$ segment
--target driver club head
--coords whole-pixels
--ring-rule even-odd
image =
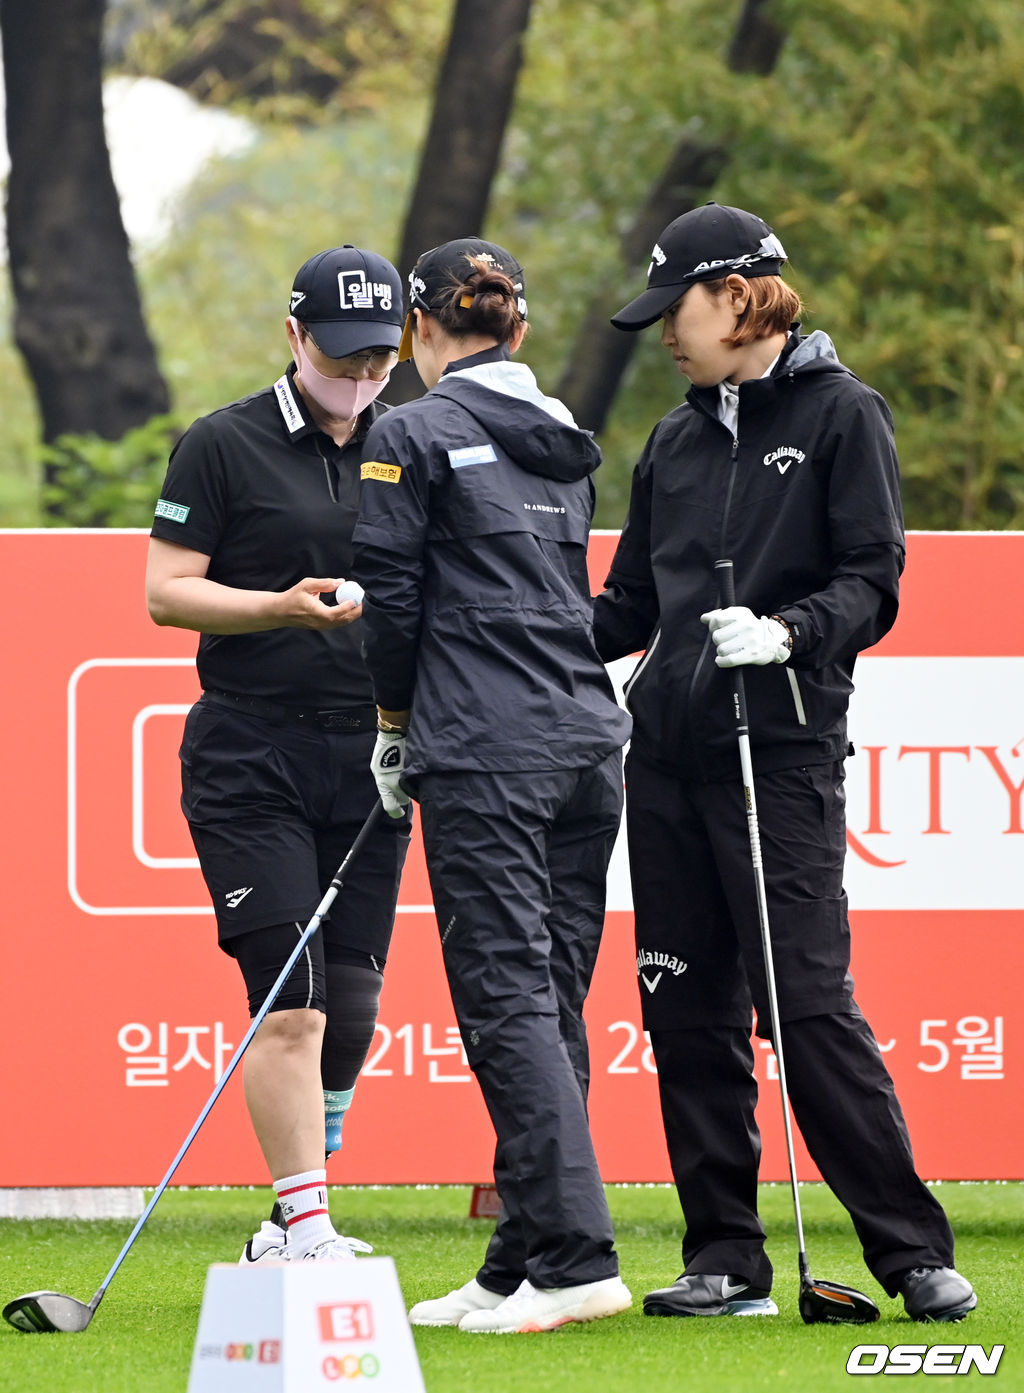
[[[3,1318],[16,1329],[28,1333],[78,1333],[86,1329],[93,1317],[95,1305],[86,1304],[72,1297],[52,1291],[37,1291],[16,1298],[5,1305],[2,1312]]]
[[[854,1288],[828,1281],[802,1277],[799,1295],[799,1311],[804,1322],[808,1324],[828,1323],[841,1324],[866,1324],[879,1320],[879,1309],[869,1297]]]

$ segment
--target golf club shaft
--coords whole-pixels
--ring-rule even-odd
[[[358,854],[383,810],[381,803],[377,800],[332,880],[317,908],[231,1059],[227,1065],[210,1096],[89,1305],[95,1310],[114,1276],[173,1176],[180,1163],[244,1054],[254,1035],[274,1003],[299,958],[315,934],[343,883],[350,863]]]
[[[797,1177],[792,1127],[767,902],[754,783],[744,680],[742,666],[727,670],[733,685],[733,702],[737,725],[738,743],[761,938],[766,976],[771,1028],[780,1086],[785,1138],[799,1251],[800,1270],[805,1276],[808,1269]],[[719,560],[714,564],[718,574],[721,605],[725,608],[735,605],[735,586],[732,560]]]

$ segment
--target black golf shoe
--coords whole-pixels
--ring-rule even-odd
[[[778,1309],[768,1290],[754,1287],[740,1277],[697,1273],[688,1275],[684,1273],[671,1286],[650,1292],[644,1297],[643,1306],[644,1314],[650,1316],[699,1317],[777,1315]]]
[[[903,1297],[906,1312],[913,1320],[921,1322],[953,1322],[962,1320],[977,1304],[977,1297],[970,1283],[952,1268],[919,1267],[905,1272],[899,1280],[899,1290]]]

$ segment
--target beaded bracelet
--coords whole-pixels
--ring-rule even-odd
[[[785,631],[785,637],[784,641],[788,651],[792,654],[793,648],[793,636],[791,627],[787,621],[777,614],[774,614],[769,617],[781,625]]]

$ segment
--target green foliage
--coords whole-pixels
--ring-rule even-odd
[[[510,146],[521,163],[507,163],[494,213],[507,227],[532,274],[554,290],[553,303],[539,302],[530,354],[556,375],[582,306],[599,294],[611,313],[643,287],[643,268],[624,272],[616,243],[686,125],[730,151],[717,180],[704,196],[760,211],[782,237],[791,259],[787,275],[807,301],[806,327],[827,329],[848,365],[887,397],[896,417],[908,524],[919,529],[1024,527],[1024,148],[1019,135],[1024,119],[1024,41],[1014,0],[779,0],[778,12],[789,33],[775,73],[767,78],[732,74],[723,60],[740,7],[695,0],[675,5],[557,5],[540,0]],[[609,527],[621,521],[627,474],[651,425],[682,392],[662,351],[644,342],[603,438],[606,454],[598,522]],[[540,333],[545,311],[555,334]]]
[[[4,423],[0,435],[0,527],[28,527],[40,525],[40,470],[38,462],[39,419],[24,363],[14,347],[9,330],[10,315],[4,286],[0,291],[0,419]]]
[[[67,434],[41,447],[40,456],[47,477],[42,489],[44,505],[58,518],[60,526],[149,527],[166,468],[168,453],[176,432],[172,415],[157,416],[113,442],[92,434]]]
[[[183,200],[175,233],[139,264],[150,330],[161,349],[162,368],[184,422],[275,381],[291,359],[284,328],[295,270],[315,251],[350,241],[394,258],[405,204],[415,173],[416,152],[427,104],[411,102],[387,112],[387,118],[364,116],[302,132],[293,127],[273,127],[246,153],[212,166]]]
[[[737,76],[724,62],[741,0],[534,0],[522,74],[485,229],[477,229],[514,249],[528,269],[532,332],[523,352],[549,391],[559,379],[583,313],[596,297],[609,316],[643,286],[644,266],[624,266],[620,240],[684,131],[726,149],[715,185],[695,195],[756,209],[776,228],[791,257],[787,275],[807,302],[806,327],[829,331],[845,363],[884,394],[896,415],[908,525],[918,528],[1024,528],[1024,86],[1024,39],[1017,0],[775,0],[789,35],[772,76]],[[396,254],[452,8],[451,0],[288,0],[289,8],[266,0],[170,1],[145,7],[152,20],[131,54],[150,73],[180,58],[210,22],[258,10],[299,11],[321,26],[313,53],[346,66],[346,81],[318,106],[286,83],[271,99],[244,98],[262,122],[259,142],[244,155],[215,163],[182,201],[173,238],[137,261],[150,325],[181,422],[272,381],[288,360],[282,325],[293,271],[314,250],[348,240]],[[616,527],[623,519],[632,466],[651,427],[684,390],[652,329],[643,334],[601,440],[607,460],[599,478],[598,526]],[[19,359],[0,328],[0,523],[34,522],[35,427]]]
[[[926,6],[898,0],[875,6],[866,0],[813,0],[786,7],[795,25],[778,74],[784,90],[761,84],[743,115],[750,169],[729,168],[722,193],[766,209],[791,254],[794,279],[811,303],[813,321],[833,332],[844,360],[888,398],[897,420],[909,522],[916,527],[1004,527],[1024,525],[1024,477],[1020,455],[1024,377],[1024,148],[1019,140],[1024,104],[1019,78],[1024,49],[1018,14],[1008,0],[950,0]]]
[[[144,20],[127,45],[123,60],[128,70],[164,78],[187,89],[201,101],[246,111],[264,121],[317,123],[336,118],[342,113],[380,109],[391,100],[396,84],[401,88],[432,81],[436,51],[443,40],[447,6],[408,0],[174,0],[170,3],[143,7]]]

